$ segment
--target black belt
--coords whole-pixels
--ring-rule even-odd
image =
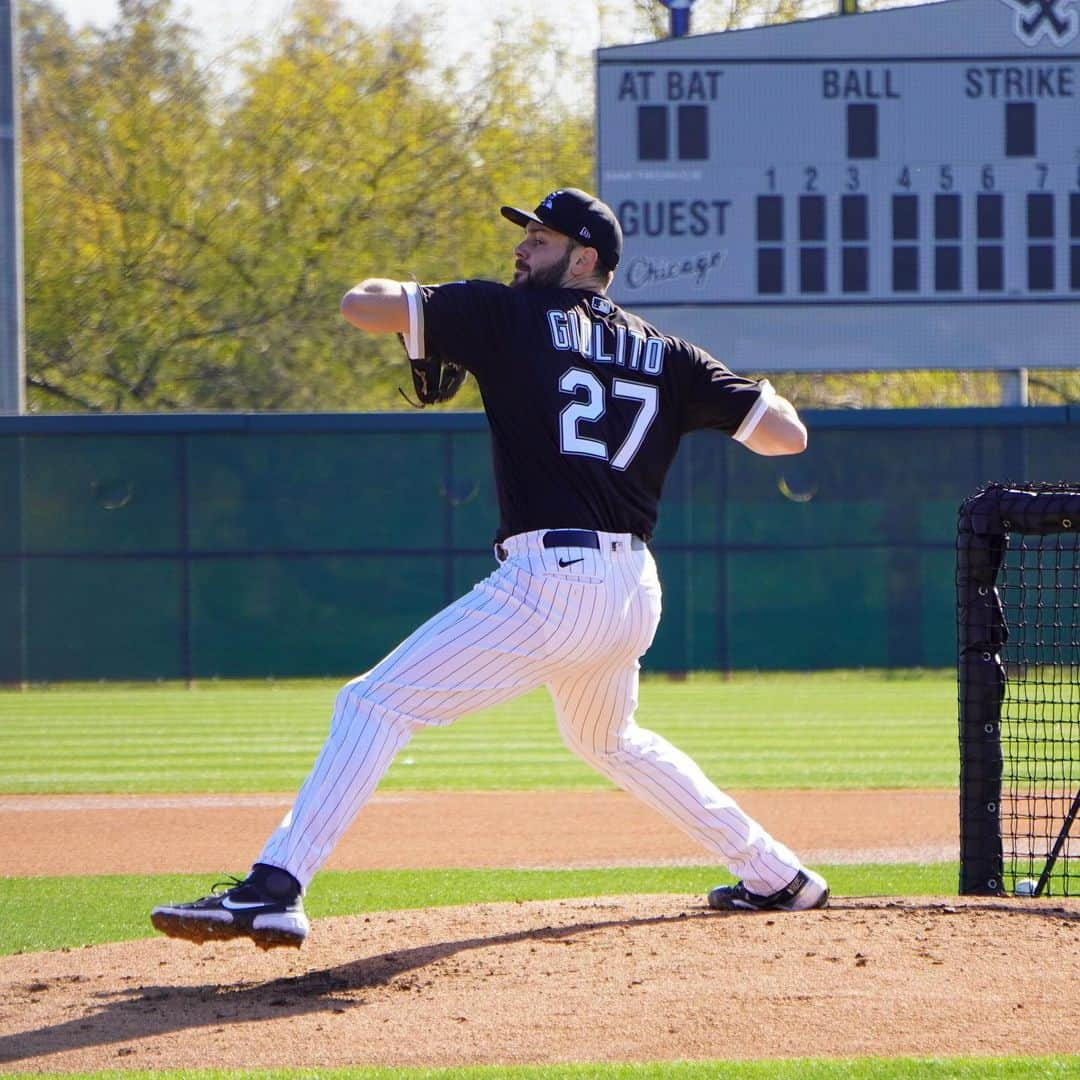
[[[589,548],[597,550],[601,549],[600,539],[595,531],[574,529],[548,530],[544,535],[542,541],[542,546],[546,549],[561,547],[568,547]],[[631,548],[637,550],[644,548],[645,544],[641,538],[635,535],[631,538]]]

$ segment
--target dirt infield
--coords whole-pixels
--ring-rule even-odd
[[[0,958],[0,1071],[504,1063],[814,1056],[1080,1053],[1073,987],[1080,985],[1080,900],[837,897],[826,911],[784,915],[723,915],[709,911],[700,895],[493,904],[318,920],[304,949],[262,953],[243,940],[199,947],[160,939]],[[589,866],[705,862],[699,849],[621,793],[561,793],[381,795],[365,810],[329,865],[338,867]],[[5,875],[243,869],[288,804],[280,797],[135,798],[83,797],[0,797],[0,872]],[[741,793],[743,804],[813,863],[955,859],[955,796],[944,792]]]
[[[637,800],[616,791],[563,792],[413,793],[376,794],[330,857],[327,869],[462,867],[582,867],[616,865],[707,864],[710,858],[699,846]],[[74,796],[0,796],[0,875],[22,876],[71,874],[245,871],[291,802],[281,795],[133,796]],[[811,863],[942,861],[958,857],[957,795],[949,792],[905,791],[882,792],[756,791],[733,793],[744,809]]]

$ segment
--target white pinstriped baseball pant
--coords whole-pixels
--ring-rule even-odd
[[[329,735],[291,810],[269,839],[258,861],[286,869],[306,888],[411,735],[423,727],[447,725],[465,715],[545,686],[554,700],[560,733],[567,746],[611,781],[656,809],[717,857],[755,893],[770,895],[787,885],[802,866],[797,858],[717,788],[691,759],[660,736],[635,724],[640,658],[652,642],[660,617],[661,591],[652,554],[627,534],[597,533],[601,550],[585,547],[543,547],[544,530],[511,536],[502,545],[503,562],[488,578],[425,623],[377,665],[342,688],[335,701]]]

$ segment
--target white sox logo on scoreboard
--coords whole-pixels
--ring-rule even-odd
[[[1015,11],[1015,32],[1018,38],[1027,45],[1037,45],[1044,37],[1055,45],[1065,46],[1080,34],[1080,14],[1074,8],[1075,0],[1002,0]]]

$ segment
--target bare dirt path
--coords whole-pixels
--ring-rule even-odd
[[[328,869],[452,867],[562,867],[709,862],[701,847],[638,801],[619,791],[586,792],[390,793],[374,796],[332,855]],[[205,872],[209,874],[246,869],[289,806],[290,798],[282,795],[124,796],[0,796],[0,876],[116,873]],[[957,857],[957,795],[939,791],[756,791],[733,793],[744,808],[806,860],[814,863],[939,861]]]

